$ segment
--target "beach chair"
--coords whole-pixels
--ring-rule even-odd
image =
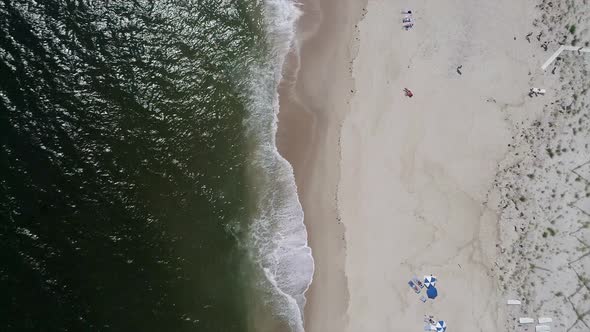
[[[507,300],[507,304],[510,305],[520,305],[521,303],[521,301],[517,300]]]
[[[546,332],[550,331],[550,326],[544,325],[538,325],[535,327],[535,331],[538,332]]]
[[[525,317],[521,317],[520,319],[519,317],[519,323],[522,324],[530,324],[534,323],[534,319],[532,318]]]
[[[428,325],[424,326],[424,331],[436,331],[436,327],[433,325]]]
[[[535,88],[531,88],[531,90],[530,91],[535,94],[538,94],[543,95],[547,92],[546,91],[545,89]]]
[[[421,280],[416,277],[414,277],[413,276],[412,281],[422,289],[424,286],[424,285]]]
[[[420,292],[420,288],[415,284],[414,283],[414,282],[410,280],[409,282],[408,280],[408,284],[418,295]]]
[[[552,322],[552,318],[546,317],[540,317],[539,319],[538,317],[538,322],[541,324],[551,323]]]

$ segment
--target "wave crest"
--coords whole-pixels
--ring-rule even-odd
[[[265,279],[261,286],[270,294],[266,301],[271,304],[277,316],[288,323],[293,332],[303,332],[303,310],[306,301],[305,294],[312,281],[314,270],[314,263],[308,243],[303,211],[299,200],[292,165],[279,154],[276,144],[277,118],[279,106],[278,86],[282,77],[282,71],[286,56],[291,49],[295,39],[296,22],[301,13],[294,2],[290,0],[264,0],[264,21],[266,29],[266,36],[270,51],[271,64],[269,68],[264,68],[258,80],[254,80],[250,97],[252,113],[248,120],[247,127],[257,142],[254,154],[253,168],[257,176],[255,181],[258,193],[257,211],[249,232],[250,240],[256,261],[264,272]],[[275,79],[268,83],[269,74]]]

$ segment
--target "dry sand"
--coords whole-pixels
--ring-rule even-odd
[[[345,120],[342,131],[341,181],[338,196],[342,220],[346,227],[346,271],[350,294],[348,331],[401,331],[422,329],[422,315],[429,314],[446,321],[452,331],[498,330],[502,314],[493,269],[497,231],[497,211],[485,204],[499,162],[503,159],[511,139],[511,133],[504,112],[521,112],[528,87],[528,54],[522,40],[514,40],[526,27],[527,7],[510,1],[478,1],[458,3],[454,1],[420,2],[412,4],[416,20],[415,29],[406,32],[400,29],[400,11],[405,4],[395,1],[369,1],[367,17],[360,25],[360,46],[353,73],[357,90],[352,100],[352,110]],[[408,278],[431,273],[439,277],[439,298],[423,304],[407,285]],[[406,86],[416,94],[412,99],[404,97],[401,91]],[[463,66],[461,76],[455,71],[459,64]]]
[[[450,331],[501,331],[515,328],[511,320],[521,314],[520,309],[505,310],[507,296],[524,296],[517,291],[529,284],[521,265],[513,264],[520,238],[511,233],[513,214],[505,201],[519,197],[511,185],[521,180],[522,174],[513,172],[522,152],[541,148],[519,137],[539,119],[546,119],[545,105],[558,94],[553,91],[563,83],[538,70],[550,53],[541,48],[543,40],[528,43],[525,38],[540,11],[532,2],[496,1],[424,1],[410,2],[416,20],[414,30],[402,31],[400,11],[410,4],[402,1],[352,1],[326,0],[302,3],[305,14],[300,23],[300,41],[291,57],[281,90],[278,141],[282,154],[293,164],[316,266],[305,314],[307,332],[362,332],[422,330],[424,313],[447,321]],[[432,273],[439,277],[439,298],[424,304],[406,283],[412,277]],[[550,91],[547,96],[533,99],[526,95],[531,84],[541,84]],[[523,314],[548,316],[527,303],[522,307]],[[416,93],[412,99],[402,96],[404,86]],[[541,167],[544,161],[530,158],[529,167]],[[455,70],[461,64],[462,76]],[[518,188],[533,188],[527,183]],[[545,289],[538,283],[535,290]]]

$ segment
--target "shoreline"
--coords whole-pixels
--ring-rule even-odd
[[[535,227],[515,237],[511,229],[518,227],[514,219],[525,218],[517,205],[526,206],[524,202],[508,205],[512,201],[541,201],[540,195],[522,194],[530,190],[543,191],[539,184],[522,183],[520,165],[539,171],[545,159],[535,157],[549,139],[537,129],[538,143],[523,139],[540,120],[549,133],[553,119],[543,113],[550,102],[566,103],[553,92],[542,98],[527,97],[529,86],[541,86],[551,90],[564,89],[565,83],[538,69],[550,54],[544,47],[555,45],[558,36],[544,37],[532,42],[525,37],[531,31],[538,32],[537,22],[548,9],[502,0],[496,3],[476,2],[457,8],[449,1],[413,4],[416,26],[410,32],[399,29],[401,2],[342,3],[330,0],[318,3],[302,2],[303,15],[298,25],[298,52],[290,53],[279,92],[280,107],[277,143],[280,152],[293,166],[316,270],[308,292],[304,323],[306,331],[397,331],[421,328],[423,314],[432,314],[447,321],[454,331],[473,330],[518,329],[514,321],[520,315],[559,315],[544,293],[558,294],[555,282],[544,283],[550,277],[523,271],[524,263],[535,260],[536,253],[528,251],[520,260],[519,240],[534,246],[535,229],[542,221],[522,220]],[[406,285],[409,278],[433,273],[439,276],[438,299],[422,304]],[[515,309],[506,307],[506,298],[518,297],[525,305]],[[526,278],[532,274],[544,281],[533,292]],[[572,260],[576,250],[561,243],[550,248],[552,253],[566,248]],[[410,99],[400,93],[407,86],[416,94]],[[526,207],[528,217],[541,214],[532,207]],[[584,86],[579,76],[569,73],[579,86]],[[564,320],[572,320],[562,308],[559,316]],[[569,228],[552,225],[560,235]],[[576,148],[584,151],[578,135]],[[544,176],[549,186],[554,176]],[[558,18],[567,23],[567,14]]]
[[[346,311],[348,303],[347,284],[344,272],[345,255],[344,226],[339,220],[336,198],[339,175],[339,149],[340,127],[349,107],[349,101],[353,85],[351,67],[356,47],[350,37],[356,32],[355,27],[360,17],[363,3],[355,3],[351,1],[325,0],[320,2],[302,1],[303,14],[298,23],[296,48],[288,56],[279,92],[280,106],[277,143],[281,155],[290,162],[294,169],[299,196],[305,215],[304,221],[308,232],[308,240],[315,263],[315,271],[312,284],[306,293],[307,303],[305,309],[305,328],[307,332],[344,330],[346,323]]]

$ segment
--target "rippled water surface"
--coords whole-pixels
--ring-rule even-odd
[[[246,179],[251,141],[246,134],[247,88],[252,66],[264,67],[261,4],[253,0],[119,1],[1,0],[0,13],[0,331],[245,331],[248,324],[248,304],[245,299],[253,268],[242,245],[257,195]]]

